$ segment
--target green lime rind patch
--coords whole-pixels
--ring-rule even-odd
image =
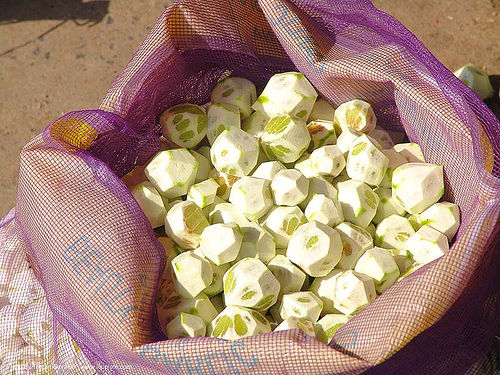
[[[376,209],[377,205],[377,201],[375,195],[372,191],[368,190],[365,190],[365,200],[369,207],[373,209]]]
[[[268,323],[267,319],[261,314],[260,313],[256,311],[252,311],[251,314],[256,320],[263,324],[267,325]]]
[[[327,343],[332,339],[335,334],[344,324],[342,323],[338,323],[329,328],[325,331],[322,331],[319,335],[318,339],[323,342]]]
[[[270,295],[263,298],[256,304],[255,309],[260,310],[264,310],[268,308],[269,308],[275,297],[275,295]]]
[[[353,147],[352,151],[352,155],[357,155],[366,148],[367,144],[366,142],[360,142]]]
[[[318,241],[318,236],[314,236],[310,237],[306,244],[306,248],[308,249],[315,245]]]
[[[364,207],[360,206],[357,211],[356,211],[354,216],[357,217],[358,217],[365,213],[366,211],[366,209]]]
[[[225,334],[229,328],[233,328],[233,322],[229,316],[223,315],[218,320],[216,324],[212,333],[213,337],[219,337],[225,335]]]
[[[194,136],[194,132],[192,130],[188,130],[190,131],[185,132],[181,134],[180,133],[179,139],[182,141],[187,141],[193,138]]]
[[[234,317],[234,325],[235,331],[237,335],[241,336],[245,335],[248,331],[248,328],[246,324],[240,314],[236,314]]]
[[[206,126],[206,122],[207,120],[206,115],[202,114],[197,117],[197,131],[199,135],[203,130],[204,130]]]
[[[291,122],[291,118],[288,116],[278,116],[269,120],[265,127],[264,131],[269,134],[277,134],[281,133],[286,130],[287,126]]]
[[[195,204],[191,204],[184,210],[185,220],[185,225],[192,231],[197,234],[201,234],[204,228],[209,225],[208,221],[206,219],[200,209]]]
[[[235,287],[236,281],[234,275],[234,271],[232,270],[231,269],[228,273],[224,282],[224,293],[229,293],[233,291]]]
[[[199,313],[198,309],[195,307],[191,307],[188,311],[189,314],[191,314],[195,315]]]
[[[184,119],[175,125],[176,130],[180,132],[181,132],[186,129],[189,125],[190,121],[189,119]]]
[[[270,145],[264,144],[262,146],[265,153],[270,159],[276,158],[276,155],[274,155],[273,150],[272,150]]]
[[[302,110],[298,112],[294,115],[299,118],[303,118],[307,113],[307,111],[306,110]]]
[[[185,113],[200,114],[204,114],[204,110],[194,105],[190,104],[182,104],[169,108],[168,112],[174,114]]]
[[[215,137],[217,137],[225,130],[225,126],[223,124],[219,124],[217,128],[215,133]]]
[[[306,332],[310,329],[309,328],[303,321],[299,320],[297,322],[297,327],[303,331]]]
[[[254,291],[249,291],[245,293],[241,296],[242,301],[243,300],[248,300],[252,298],[256,295],[256,292]]]
[[[262,95],[261,94],[257,100],[257,102],[261,103],[262,104],[269,102],[269,98],[266,96]]]
[[[281,157],[285,156],[286,153],[290,152],[290,148],[289,150],[287,147],[280,145],[274,146],[272,145],[270,146],[271,154],[277,157]]]
[[[323,146],[326,141],[333,136],[337,134],[336,133],[335,130],[331,129],[333,130],[329,130],[327,134],[318,141],[318,147]]]
[[[287,221],[286,220],[283,222],[283,226],[284,230],[287,235],[291,236],[300,224],[300,222],[298,218],[297,217],[293,217]]]
[[[173,124],[176,124],[182,120],[183,116],[182,114],[176,114],[173,119]]]
[[[395,239],[401,242],[406,242],[410,236],[410,234],[406,232],[399,232],[395,235]]]

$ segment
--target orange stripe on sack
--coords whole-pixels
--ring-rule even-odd
[[[481,146],[483,153],[484,166],[486,170],[488,173],[492,173],[494,164],[494,157],[493,148],[489,139],[486,133],[485,133],[483,125],[479,122],[480,136],[480,140]]]
[[[87,150],[99,134],[95,129],[86,122],[77,118],[69,118],[55,121],[50,127],[49,129],[51,137],[61,144],[66,149],[71,152],[75,152],[79,150]]]

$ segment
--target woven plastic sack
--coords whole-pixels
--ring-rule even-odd
[[[0,223],[0,374],[5,375],[35,374],[52,375],[59,374],[68,375],[72,374],[87,375],[92,375],[96,373],[94,368],[65,329],[55,320],[48,304],[43,287],[39,282],[26,256],[27,252],[26,243],[20,239],[18,228],[14,219],[14,209]]]
[[[375,374],[462,374],[489,348],[500,325],[500,245],[500,124],[478,97],[439,63],[409,31],[388,15],[375,9],[368,1],[286,0],[186,0],[177,2],[163,13],[138,51],[108,92],[99,110],[71,112],[52,123],[21,152],[18,192],[15,210],[0,225],[0,248],[25,248],[32,270],[42,284],[56,324],[64,327],[99,373],[120,374]],[[137,166],[142,165],[160,148],[158,116],[165,108],[181,102],[206,103],[215,83],[229,74],[246,77],[261,88],[274,72],[301,70],[323,96],[335,105],[356,97],[372,103],[381,128],[405,131],[410,140],[420,144],[428,162],[445,164],[445,199],[460,205],[462,224],[450,251],[393,286],[338,331],[329,347],[297,330],[274,332],[233,342],[207,337],[167,340],[161,332],[154,304],[158,281],[165,267],[165,253],[141,210],[120,178]]]

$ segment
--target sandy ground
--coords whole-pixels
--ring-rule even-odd
[[[114,0],[108,1],[76,0],[35,0],[31,1],[3,0],[0,4],[0,158],[2,166],[0,170],[0,217],[13,206],[15,197],[19,154],[21,148],[47,124],[64,113],[72,110],[96,108],[112,82],[126,64],[162,10],[168,5],[168,1],[150,0]],[[485,66],[491,74],[500,74],[500,15],[500,1],[476,0],[374,0],[375,5],[396,17],[420,38],[433,53],[452,71],[468,61]]]

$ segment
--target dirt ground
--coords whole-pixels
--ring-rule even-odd
[[[170,1],[150,0],[113,0],[109,1],[75,0],[33,0],[28,2],[15,0],[1,0],[0,5],[0,161],[0,216],[4,215],[14,204],[17,176],[19,151],[25,144],[53,119],[71,110],[96,108],[112,82],[126,64],[156,19]],[[374,0],[375,5],[398,19],[420,38],[431,51],[452,71],[469,61],[486,67],[490,74],[500,74],[500,0]]]

